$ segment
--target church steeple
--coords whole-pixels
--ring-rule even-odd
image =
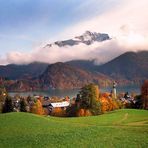
[[[117,84],[114,80],[113,85],[113,96],[116,100],[117,97],[117,95],[116,88]]]

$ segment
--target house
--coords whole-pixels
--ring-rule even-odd
[[[49,103],[47,100],[45,103],[44,101],[43,107],[47,109],[48,110],[48,114],[51,114],[55,109],[60,108],[63,110],[67,110],[65,109],[71,104],[67,101],[63,101],[61,102]]]

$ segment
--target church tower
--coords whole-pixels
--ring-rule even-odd
[[[117,84],[114,80],[113,85],[113,96],[116,100],[117,98],[117,93],[116,88]]]

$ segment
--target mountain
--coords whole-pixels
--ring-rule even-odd
[[[66,62],[68,64],[77,68],[78,68],[88,71],[92,72],[96,72],[97,71],[98,65],[96,65],[94,60],[74,60]]]
[[[113,80],[103,74],[99,73],[92,73],[88,71],[82,70],[84,69],[77,68],[66,63],[63,63],[59,62],[54,64],[49,65],[43,73],[39,76],[35,78],[29,79],[23,79],[19,80],[7,81],[3,82],[3,83],[9,91],[32,91],[39,90],[58,89],[70,89],[79,88],[85,85],[90,83],[94,83],[98,84],[102,87],[108,86],[111,85]]]
[[[47,67],[49,65],[45,63],[33,62],[35,63],[31,63],[26,65],[19,65],[11,64],[4,66],[0,66],[0,77],[3,77],[14,80],[19,79],[25,78],[36,77],[43,73]]]
[[[52,88],[67,89],[75,88],[79,88],[87,84],[92,83],[96,83],[100,85],[101,86],[105,86],[111,84],[111,79],[108,77],[100,73],[95,73],[95,74],[72,66],[68,64],[59,62],[60,63],[57,63],[49,65],[45,72],[39,77],[40,83],[44,89]]]
[[[102,65],[95,65],[93,60],[81,60],[71,61],[64,63],[59,62],[54,64],[49,65],[44,63],[33,63],[26,65],[9,65],[0,67],[0,76],[4,76],[14,80],[1,79],[1,83],[5,85],[8,90],[15,91],[45,90],[51,88],[68,89],[79,88],[86,84],[91,83],[95,83],[100,85],[101,87],[111,85],[113,80],[117,81],[119,85],[124,85],[136,83],[138,84],[142,82],[143,80],[148,79],[148,51],[142,51],[140,52],[127,52],[112,60]]]
[[[57,46],[61,47],[68,46],[73,46],[77,45],[81,43],[83,44],[90,45],[95,42],[100,42],[104,41],[109,40],[111,39],[108,34],[103,33],[99,33],[87,31],[85,33],[80,36],[78,36],[72,39],[61,41],[57,41],[53,43],[49,44],[48,44],[43,48],[48,48],[56,45]]]
[[[100,66],[98,66],[97,71],[109,76],[116,80],[125,79],[133,81],[140,80],[148,79],[148,51],[143,51],[139,52],[127,52],[114,59],[107,63]]]

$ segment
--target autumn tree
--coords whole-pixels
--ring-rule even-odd
[[[66,116],[66,111],[60,107],[57,107],[53,109],[51,113],[52,116],[62,117]]]
[[[119,108],[119,104],[120,104],[119,100],[115,99],[113,99],[115,98],[111,96],[110,93],[104,93],[100,95],[102,96],[100,98],[101,106],[101,112],[104,113],[105,112],[114,110]]]
[[[9,112],[13,112],[13,107],[12,100],[10,96],[7,96],[4,103],[2,112],[5,113]]]
[[[146,80],[143,84],[141,88],[141,92],[142,102],[142,108],[144,109],[148,109],[148,80]]]
[[[90,110],[88,109],[80,109],[77,111],[77,115],[75,115],[79,117],[84,116],[91,116],[92,114]]]
[[[44,109],[43,109],[41,101],[38,99],[34,102],[34,103],[31,108],[31,113],[38,114],[39,115],[43,115],[44,113]]]

